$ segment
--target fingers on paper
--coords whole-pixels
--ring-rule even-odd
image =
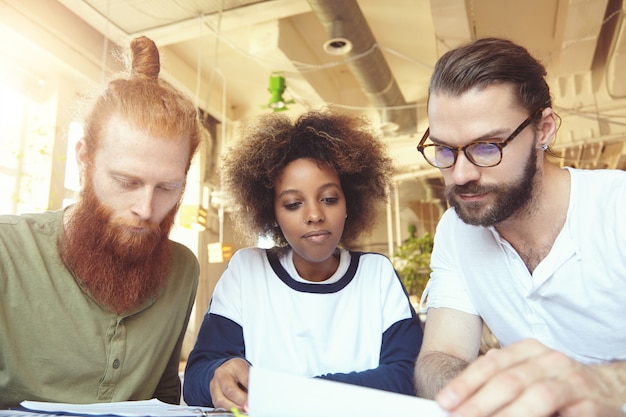
[[[235,358],[226,362],[216,369],[214,376],[210,383],[210,388],[214,406],[227,409],[234,407],[241,408],[247,401],[248,396],[247,392],[250,364],[246,361],[239,358]]]
[[[564,354],[551,350],[537,342],[529,340],[512,345],[504,349],[496,349],[479,358],[440,392],[438,399],[446,408],[456,411],[465,416],[488,416],[500,414],[510,416],[549,416],[555,411],[564,409],[582,401],[582,388],[590,382],[585,379],[583,367]]]

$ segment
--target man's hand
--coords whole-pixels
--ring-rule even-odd
[[[229,410],[234,407],[242,409],[246,406],[248,396],[247,392],[250,364],[242,358],[233,358],[224,363],[216,369],[213,378],[210,383],[210,390],[214,407]]]
[[[621,406],[624,402],[624,389],[619,384],[623,381],[625,368],[623,364],[600,366],[583,365],[561,353],[550,349],[534,340],[526,340],[501,349],[492,350],[469,365],[465,370],[438,393],[436,400],[445,409],[451,411],[451,416],[477,417],[490,416],[514,416],[533,417],[558,415],[562,417],[623,416]]]

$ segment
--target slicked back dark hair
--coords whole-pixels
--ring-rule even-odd
[[[458,96],[474,88],[482,89],[492,84],[510,84],[515,86],[516,98],[519,105],[531,114],[543,109],[552,105],[549,87],[545,79],[546,71],[543,65],[537,60],[523,47],[505,39],[493,38],[483,38],[449,51],[442,56],[436,63],[429,87],[429,97],[434,94],[440,94]]]

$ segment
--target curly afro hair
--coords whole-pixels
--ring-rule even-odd
[[[317,161],[320,165],[331,167],[338,173],[346,200],[347,217],[340,245],[349,248],[361,234],[371,232],[376,220],[377,204],[386,201],[389,183],[393,169],[392,161],[386,153],[386,149],[371,130],[368,122],[362,118],[326,109],[319,111],[311,111],[302,115],[294,122],[285,115],[274,113],[262,116],[243,128],[243,135],[236,145],[225,154],[223,169],[225,190],[229,195],[233,209],[231,216],[241,234],[254,239],[261,235],[269,237],[280,247],[289,247],[281,229],[276,227],[274,205],[274,185],[287,164],[299,158],[307,158]]]

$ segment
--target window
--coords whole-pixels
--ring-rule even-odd
[[[48,138],[50,129],[38,115],[41,110],[40,105],[25,95],[9,86],[4,77],[0,79],[0,134],[3,150],[0,154],[0,186],[3,191],[0,201],[0,213],[15,213],[46,210],[48,201],[49,174],[51,147]]]

